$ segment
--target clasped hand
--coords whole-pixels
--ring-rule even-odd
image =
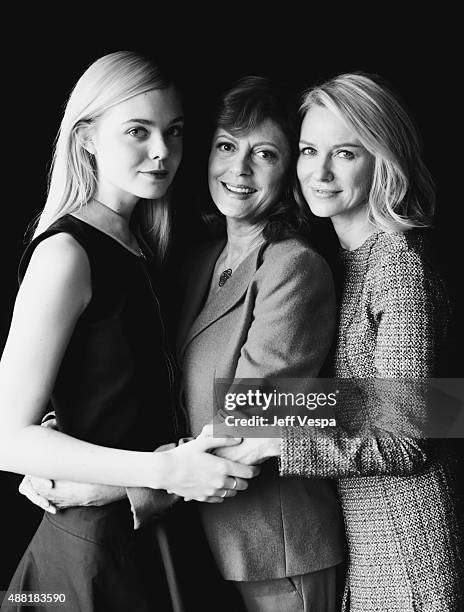
[[[203,433],[196,439],[187,441],[184,439],[179,442],[179,446],[173,443],[161,446],[154,451],[170,453],[170,468],[167,480],[168,484],[168,493],[172,495],[174,501],[178,498],[190,499],[210,503],[222,503],[225,498],[234,496],[248,487],[248,480],[259,474],[259,467],[239,463],[228,457],[216,457],[212,454],[222,452],[240,444],[241,440],[231,438],[215,439]],[[19,492],[24,495],[33,503],[48,512],[55,513],[59,510],[75,506],[102,506],[126,497],[126,488],[106,485],[81,483],[62,480],[58,481],[30,476],[25,476],[20,485]]]
[[[235,445],[220,446],[213,451],[215,455],[224,458],[247,465],[259,465],[272,457],[276,457],[280,456],[281,444],[281,437],[265,438],[260,437],[252,438],[248,437],[242,439],[240,443]],[[211,423],[203,427],[200,437],[213,437],[214,433],[213,429],[214,425]]]

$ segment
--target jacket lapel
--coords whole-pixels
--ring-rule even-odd
[[[177,337],[177,346],[179,354],[191,326],[200,311],[207,296],[210,281],[214,268],[216,262],[226,242],[225,239],[208,245],[202,253],[198,256],[190,267],[189,273],[186,282],[183,303],[180,316]]]
[[[202,286],[200,300],[196,292],[193,300],[187,293],[187,300],[191,299],[192,308],[196,305],[198,317],[189,319],[191,325],[186,319],[184,327],[189,327],[180,344],[180,353],[181,359],[187,346],[195,337],[230,310],[242,297],[245,293],[255,273],[258,266],[259,257],[263,247],[255,249],[241,263],[222,288],[217,291],[204,306],[202,310],[198,313],[204,300],[211,281],[211,276],[218,256],[223,247],[223,242],[220,249],[214,249],[214,255],[212,263],[208,259],[207,279],[201,270]]]

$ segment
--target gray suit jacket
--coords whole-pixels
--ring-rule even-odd
[[[331,274],[324,260],[299,239],[287,239],[255,250],[244,260],[224,286],[205,304],[215,263],[224,243],[208,245],[193,263],[186,289],[185,302],[179,332],[179,355],[182,366],[185,404],[191,420],[192,432],[196,435],[221,407],[214,399],[214,378],[305,378],[317,376],[331,344],[335,323],[335,301]],[[261,580],[296,575],[326,568],[341,562],[345,554],[345,540],[341,510],[334,485],[327,479],[279,478],[277,461],[270,460],[264,464],[260,476],[251,482],[248,490],[220,504],[198,504],[207,540],[223,577],[235,581]]]

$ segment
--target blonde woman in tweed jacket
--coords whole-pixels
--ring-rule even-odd
[[[341,378],[422,378],[440,376],[439,357],[444,344],[449,310],[442,282],[429,260],[423,228],[429,225],[434,203],[433,185],[421,158],[417,135],[407,115],[393,94],[382,84],[365,74],[344,74],[308,91],[303,100],[298,177],[304,197],[315,216],[330,218],[340,241],[344,278],[334,375]],[[456,460],[452,442],[386,435],[378,437],[365,435],[348,439],[341,431],[311,437],[307,428],[288,428],[281,439],[248,439],[228,456],[255,461],[280,454],[281,476],[336,477],[345,518],[350,557],[343,608],[352,612],[457,612],[464,609],[462,517],[456,479]],[[363,405],[348,418],[363,420]]]

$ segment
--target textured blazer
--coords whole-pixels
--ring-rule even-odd
[[[182,367],[185,405],[191,421],[192,433],[196,436],[221,406],[213,394],[214,378],[299,378],[316,377],[326,357],[333,337],[335,322],[335,303],[332,277],[326,262],[302,241],[294,238],[256,248],[238,267],[224,286],[205,303],[216,261],[225,243],[216,243],[206,246],[193,263],[186,289],[184,308],[179,333],[179,356]],[[271,460],[264,464],[260,476],[250,482],[248,490],[220,504],[198,504],[206,536],[217,564],[224,578],[239,581],[261,580],[303,574],[332,566],[344,560],[345,550],[344,530],[340,506],[332,481],[327,479],[279,478],[277,461]]]
[[[281,471],[283,475],[339,477],[338,485],[345,518],[350,556],[344,609],[353,612],[456,612],[464,609],[464,503],[462,479],[458,476],[462,467],[462,440],[442,440],[399,436],[395,431],[373,430],[368,436],[348,437],[335,430],[324,432],[324,436],[311,438],[304,429],[294,427],[284,433],[281,457]],[[446,332],[449,320],[449,309],[443,282],[435,270],[422,232],[410,231],[404,234],[374,233],[358,250],[341,252],[345,276],[334,373],[341,378],[427,379],[442,375],[441,357],[446,353]],[[396,409],[410,410],[410,398],[402,402],[395,395]],[[354,413],[349,416],[352,423],[357,417]],[[371,402],[371,396],[366,409],[374,408]],[[441,411],[441,406],[434,405],[433,410]],[[359,410],[365,410],[360,401]]]

